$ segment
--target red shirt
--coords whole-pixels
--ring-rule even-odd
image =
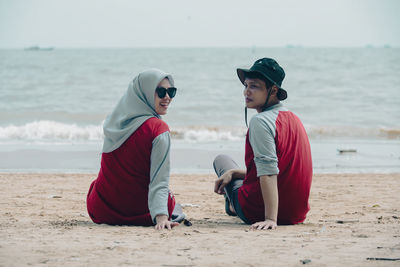
[[[109,153],[102,153],[101,166],[97,179],[92,182],[87,197],[87,207],[89,215],[95,223],[101,223],[123,225],[153,225],[148,206],[148,197],[150,178],[150,160],[153,140],[161,134],[169,130],[167,124],[158,118],[151,118],[146,121],[117,149]],[[168,207],[169,215],[171,216],[175,203],[174,197],[170,194],[168,198]]]
[[[275,120],[275,135],[274,139],[279,172],[277,177],[279,198],[278,207],[278,224],[296,224],[304,221],[310,208],[308,202],[312,178],[312,163],[310,145],[306,132],[301,122],[297,116],[291,112],[279,110]],[[238,192],[239,202],[247,219],[253,223],[265,220],[264,209],[264,203],[255,163],[253,149],[249,141],[249,131],[246,137],[245,161],[247,170],[243,185]]]

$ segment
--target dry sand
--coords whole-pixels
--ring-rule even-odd
[[[151,227],[97,225],[91,222],[86,211],[85,199],[87,190],[96,174],[0,174],[0,266],[42,265],[55,266],[63,265],[104,266],[127,265],[146,266],[297,266],[305,264],[311,266],[400,266],[400,261],[388,261],[383,259],[400,258],[400,174],[350,174],[315,175],[310,198],[311,210],[304,224],[292,226],[280,226],[277,230],[252,231],[238,219],[224,214],[223,197],[212,193],[214,175],[172,175],[171,187],[180,203],[189,203],[197,206],[183,208],[193,226],[189,227],[182,224],[171,231],[156,231]]]

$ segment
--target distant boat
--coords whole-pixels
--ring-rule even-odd
[[[54,50],[54,47],[43,47],[35,46],[31,46],[26,48],[23,50],[30,51],[50,51]]]

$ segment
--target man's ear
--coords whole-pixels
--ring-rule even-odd
[[[277,96],[279,89],[276,85],[273,85],[271,89],[272,89],[271,95],[273,95]]]

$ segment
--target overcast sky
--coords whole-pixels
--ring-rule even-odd
[[[33,45],[61,47],[151,47],[176,46],[180,47],[191,46],[279,46],[292,45],[315,46],[363,46],[367,45],[380,46],[385,45],[400,46],[400,0],[279,0],[274,1],[264,0],[203,0],[199,1],[183,0],[144,0],[140,1],[134,0],[0,0],[0,48],[19,48]]]

